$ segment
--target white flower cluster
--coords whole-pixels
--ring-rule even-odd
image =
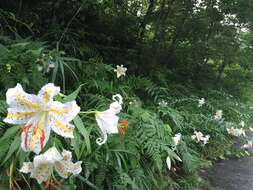
[[[9,89],[6,94],[6,102],[9,107],[7,116],[4,121],[11,124],[23,125],[21,133],[21,148],[26,152],[32,151],[38,154],[44,149],[49,139],[51,132],[53,132],[65,138],[74,138],[74,130],[75,126],[70,123],[77,115],[80,111],[80,107],[76,103],[76,101],[71,101],[66,103],[62,103],[54,100],[53,98],[60,93],[60,88],[51,83],[49,83],[43,86],[37,95],[26,93],[20,84],[17,84],[16,87]],[[42,154],[35,156],[33,162],[24,162],[23,167],[19,170],[24,173],[31,173],[31,177],[37,179],[38,183],[45,181],[47,181],[51,174],[54,168],[61,177],[66,178],[71,174],[78,174],[82,171],[81,162],[72,163],[71,158],[71,152],[64,150],[61,155],[56,148],[52,147]],[[119,133],[117,128],[119,117],[116,115],[122,110],[123,99],[121,95],[117,94],[112,97],[113,101],[110,105],[108,110],[100,112],[98,111],[94,112],[96,120],[103,134],[103,138],[97,138],[97,144],[102,145],[107,141],[107,134]]]
[[[200,98],[198,101],[198,107],[202,107],[205,103],[205,99],[204,98]]]
[[[159,102],[158,105],[164,107],[166,107],[168,104],[169,103],[164,100],[163,100]]]
[[[217,110],[214,116],[214,119],[218,121],[219,120],[221,120],[223,115],[223,111],[221,110]]]
[[[245,130],[232,127],[231,128],[227,128],[228,135],[229,134],[237,137],[242,136],[246,136],[245,131]]]
[[[175,135],[172,139],[175,146],[177,146],[179,143],[181,139],[181,134],[179,133]]]
[[[210,135],[208,135],[204,136],[202,132],[200,132],[194,131],[194,135],[191,136],[192,139],[197,141],[198,142],[202,141],[204,145],[207,144],[210,138]]]
[[[116,68],[115,70],[114,68],[114,72],[116,72],[117,76],[117,78],[121,78],[119,77],[127,75],[126,74],[127,68],[122,65],[121,66],[117,65]]]

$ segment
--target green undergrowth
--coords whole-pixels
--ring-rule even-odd
[[[60,149],[68,149],[74,152],[74,160],[82,160],[83,173],[65,180],[58,178],[62,187],[52,187],[52,189],[62,189],[66,190],[75,189],[108,189],[115,190],[132,189],[141,190],[190,189],[207,185],[198,175],[199,170],[208,168],[217,160],[237,156],[248,156],[248,151],[233,148],[236,139],[228,135],[226,127],[239,127],[239,123],[243,120],[246,124],[244,130],[250,130],[249,125],[252,121],[252,110],[249,105],[242,102],[239,98],[230,94],[225,90],[219,90],[207,87],[198,88],[192,81],[173,81],[173,74],[165,69],[157,69],[156,73],[151,77],[136,74],[130,71],[126,76],[118,79],[114,71],[114,66],[106,63],[96,51],[88,48],[84,51],[82,57],[74,58],[57,48],[52,50],[44,43],[27,40],[14,41],[2,36],[0,40],[0,145],[0,189],[7,189],[11,187],[15,189],[44,189],[44,184],[38,185],[36,181],[28,176],[19,172],[23,162],[33,158],[33,153],[25,154],[20,147],[20,135],[21,126],[11,126],[2,122],[7,113],[7,106],[5,102],[5,94],[7,89],[13,87],[20,82],[27,92],[36,94],[44,83],[52,82],[61,87],[62,94],[55,98],[62,102],[76,99],[82,110],[107,110],[113,94],[121,94],[123,98],[123,110],[119,117],[130,122],[125,135],[109,135],[107,143],[102,146],[98,146],[95,141],[101,135],[93,115],[80,115],[74,119],[75,129],[75,139],[71,140],[62,138],[52,133],[46,148],[54,145]],[[211,136],[209,142],[205,145],[198,143],[191,138],[195,130]],[[182,133],[182,139],[177,147],[173,146],[172,137],[178,133]],[[218,121],[214,120],[215,110],[223,110],[223,118]],[[172,161],[172,168],[169,170],[166,164],[166,159],[169,155]],[[203,97],[207,101],[202,107],[198,107],[198,99]],[[127,67],[131,71],[131,63]],[[53,69],[48,66],[54,64]]]

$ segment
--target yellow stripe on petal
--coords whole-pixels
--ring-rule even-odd
[[[34,114],[33,112],[11,112],[7,114],[7,118],[10,119],[20,120],[32,117]]]
[[[55,92],[56,90],[54,86],[54,88],[52,87],[48,87],[43,94],[43,99],[47,104],[49,102],[51,97]]]
[[[28,108],[33,109],[40,109],[40,105],[32,102],[26,99],[19,94],[16,94],[15,96],[17,99],[19,101],[23,104],[27,106]]]
[[[64,133],[68,132],[66,133],[72,133],[73,132],[73,128],[70,128],[66,127],[66,125],[61,122],[57,120],[55,120],[54,123],[56,126],[63,130]]]
[[[74,109],[72,108],[63,108],[55,109],[56,108],[49,110],[55,114],[60,115],[68,113],[72,111]]]

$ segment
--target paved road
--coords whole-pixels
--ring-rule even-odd
[[[248,158],[235,159],[224,161],[218,162],[206,175],[210,178],[212,186],[213,186],[212,190],[253,190],[253,157],[246,157]]]
[[[215,164],[213,168],[208,171],[205,175],[206,176],[211,180],[211,183],[213,187],[212,190],[253,190],[253,156],[250,157],[221,161]],[[242,143],[238,142],[237,147],[241,147]],[[252,154],[253,152],[253,147],[249,150]],[[247,134],[251,137],[253,137],[253,133],[249,134]]]

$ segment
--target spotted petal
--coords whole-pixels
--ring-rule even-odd
[[[51,168],[50,166],[45,164],[42,164],[40,165],[33,170],[31,174],[31,178],[35,178],[39,184],[48,180],[50,172],[50,168]]]
[[[48,124],[54,132],[63,137],[70,138],[74,138],[73,133],[74,129],[74,125],[71,124],[66,122],[67,121],[61,120],[60,120],[52,116],[49,116],[48,119]]]
[[[38,94],[38,97],[42,99],[42,101],[44,101],[46,103],[51,102],[53,101],[53,97],[57,95],[58,93],[59,95],[60,89],[60,88],[55,86],[53,83],[49,83],[45,85],[41,88],[41,89]]]
[[[15,108],[8,108],[8,112],[7,116],[4,120],[4,122],[12,124],[26,124],[31,118],[32,117],[35,115],[35,112],[28,110],[23,110]]]
[[[49,115],[54,117],[55,119],[60,121],[69,122],[74,119],[79,112],[81,107],[77,106],[76,101],[74,101],[68,102],[64,104],[60,102],[56,101],[55,101],[50,104],[50,106]]]
[[[34,112],[40,109],[40,99],[36,96],[25,92],[20,84],[17,84],[16,87],[8,89],[8,90],[6,94],[6,101],[9,107],[17,109],[15,110],[17,111],[23,111]]]
[[[82,163],[81,161],[74,163],[70,161],[59,161],[61,162],[56,162],[55,167],[55,169],[61,177],[66,178],[71,174],[77,175],[78,174],[82,171],[81,165]]]
[[[42,117],[38,119],[34,118],[29,121],[23,128],[23,130],[21,134],[21,146],[24,151],[29,152],[27,151],[32,151],[36,153],[37,154],[43,149],[49,138],[51,129],[49,125],[46,125],[46,116],[42,116]]]
[[[63,160],[68,161],[70,161],[72,158],[72,153],[70,151],[64,150],[63,149],[62,154]]]
[[[33,164],[32,162],[24,162],[20,170],[19,171],[23,173],[27,173],[25,174],[30,173],[31,173],[33,169],[34,169]]]

